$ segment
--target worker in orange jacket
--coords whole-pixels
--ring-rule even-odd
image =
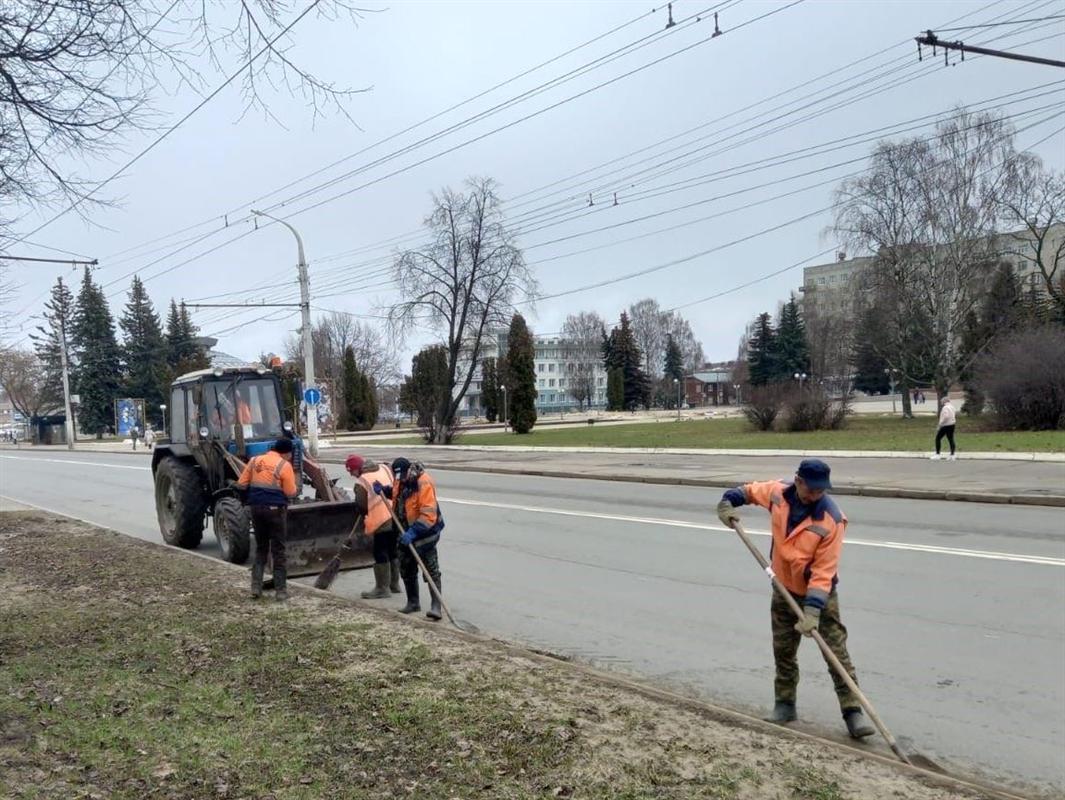
[[[375,481],[372,488],[375,492],[393,500],[396,513],[405,529],[399,540],[400,569],[407,595],[407,603],[400,613],[413,613],[420,610],[418,578],[418,565],[409,548],[414,545],[438,589],[442,588],[437,547],[444,523],[437,499],[434,481],[421,464],[401,457],[392,461],[393,481],[391,487]],[[433,595],[427,617],[435,621],[442,619],[439,598]]]
[[[375,587],[360,594],[365,599],[381,599],[400,593],[400,564],[397,549],[397,532],[385,499],[373,491],[373,484],[392,485],[393,473],[387,464],[378,464],[353,453],[346,458],[345,468],[355,480],[354,489],[356,513],[364,515],[364,529],[367,536],[371,537],[373,546]]]
[[[287,528],[287,508],[291,499],[297,496],[296,479],[291,465],[292,442],[284,437],[276,441],[269,452],[249,459],[238,481],[237,487],[245,496],[250,509],[256,544],[256,557],[252,566],[251,591],[253,597],[258,599],[262,595],[263,579],[268,553],[273,555],[273,576],[277,601],[287,600],[287,571],[286,550]]]
[[[798,621],[784,598],[773,592],[771,616],[775,665],[775,705],[769,721],[784,723],[797,719],[796,697],[799,672],[797,652],[802,637],[817,629],[856,683],[856,674],[846,646],[847,631],[840,618],[837,571],[847,520],[835,502],[826,493],[831,487],[829,466],[821,460],[807,459],[800,464],[793,481],[774,481],[750,483],[725,492],[717,508],[719,519],[730,529],[739,518],[736,508],[749,504],[760,506],[770,511],[772,536],[771,567],[776,576],[803,609],[804,617]],[[844,721],[851,737],[856,739],[872,735],[875,731],[865,721],[858,699],[829,665]]]

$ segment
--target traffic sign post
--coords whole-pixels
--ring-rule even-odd
[[[321,392],[318,388],[310,387],[304,391],[304,399],[308,406],[317,406],[321,401]]]

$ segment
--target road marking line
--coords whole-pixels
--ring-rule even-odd
[[[98,462],[70,459],[58,459],[38,457],[31,457],[4,455],[0,455],[0,458],[12,460],[69,464],[88,466],[97,466],[118,469],[150,471],[150,466],[135,466],[103,462]]]
[[[455,504],[565,516],[606,520],[638,524],[651,525],[731,533],[731,530],[722,526],[671,519],[630,516],[595,512],[589,512],[453,498],[440,497],[441,501]],[[885,541],[875,541],[847,538],[845,543],[856,546],[909,551],[974,558],[1065,567],[1065,558],[934,546]],[[769,531],[746,529],[748,533],[767,537],[771,535]]]

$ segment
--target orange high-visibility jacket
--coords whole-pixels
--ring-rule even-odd
[[[240,424],[247,425],[252,424],[252,413],[251,408],[245,400],[239,398],[237,406],[237,420]]]
[[[382,463],[374,471],[361,474],[356,479],[365,490],[367,499],[367,509],[364,522],[364,529],[367,536],[371,536],[387,524],[392,525],[391,513],[383,498],[373,492],[373,482],[378,482],[383,486],[389,486],[393,478],[392,472],[388,465]]]
[[[254,506],[287,506],[290,498],[296,497],[297,490],[294,472],[290,463],[274,450],[261,455],[253,457],[246,465],[238,481],[239,488],[248,490],[248,504]]]
[[[742,489],[746,502],[770,510],[772,538],[771,567],[778,578],[788,590],[797,595],[806,596],[805,604],[822,608],[837,581],[837,572],[847,520],[833,499],[826,495],[815,505],[811,514],[798,523],[789,535],[787,529],[790,507],[787,496],[794,490],[791,481],[770,481],[745,484]]]
[[[412,490],[403,486],[401,481],[397,480],[393,487],[393,497],[403,499],[404,505],[404,520],[408,526],[430,531],[437,527],[440,517],[434,481],[428,474],[423,472],[419,477],[417,488]]]

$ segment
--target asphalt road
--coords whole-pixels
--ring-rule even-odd
[[[449,472],[436,472],[447,526],[440,551],[445,591],[455,614],[489,633],[635,675],[659,685],[750,712],[762,713],[772,701],[772,665],[768,619],[769,590],[764,576],[733,534],[721,528],[711,512],[718,495],[706,489]],[[851,521],[841,569],[840,596],[861,683],[897,737],[954,771],[1059,795],[1065,792],[1065,509],[848,497],[840,500]],[[0,495],[77,517],[158,542],[148,463],[128,455],[6,452],[0,454]],[[837,737],[842,729],[825,667],[811,641],[801,649],[800,726]],[[334,590],[352,595],[372,583],[368,572],[341,574]],[[767,532],[767,517],[757,509],[744,512],[752,532]],[[219,552],[209,534],[201,550]],[[400,598],[376,602],[398,607]],[[754,537],[767,550],[767,536]]]

